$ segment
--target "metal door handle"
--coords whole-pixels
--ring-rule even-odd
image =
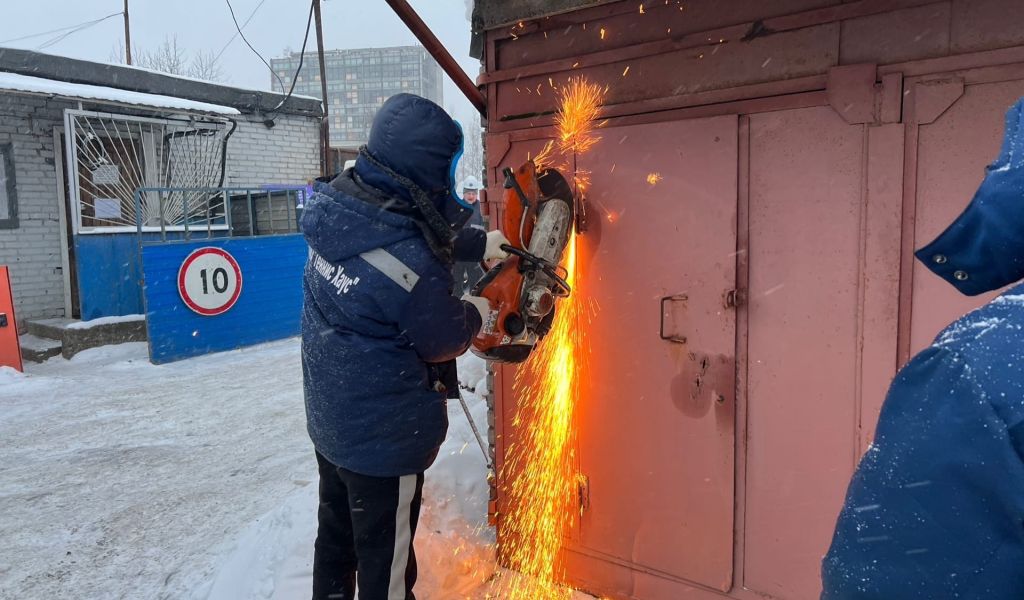
[[[688,296],[684,294],[678,294],[662,297],[660,303],[660,339],[676,343],[685,344],[687,340],[686,336],[678,333],[666,333],[665,317],[666,313],[666,306],[671,302],[684,302],[688,300]]]

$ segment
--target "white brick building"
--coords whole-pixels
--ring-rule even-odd
[[[209,141],[208,151],[217,154],[207,170],[191,180],[244,188],[306,183],[319,175],[319,129],[322,112],[319,100],[294,96],[276,110],[284,96],[196,81],[125,67],[101,64],[0,47],[0,263],[10,266],[16,309],[20,320],[56,317],[93,318],[102,314],[81,314],[82,267],[74,253],[84,234],[135,228],[129,200],[116,202],[95,189],[84,191],[74,187],[77,178],[68,176],[71,163],[80,175],[87,167],[69,160],[65,150],[70,139],[80,154],[83,139],[119,161],[121,196],[131,198],[133,187],[162,185],[174,180],[172,170],[189,162],[181,158],[162,171],[153,164],[168,159],[155,154],[173,153],[182,140],[199,140],[216,135],[227,139],[222,146]],[[75,118],[96,128],[99,134],[75,141],[64,133]],[[139,128],[139,134],[128,135],[99,128],[119,125]],[[93,165],[93,187],[103,168]],[[152,139],[157,127],[164,136]],[[107,188],[115,186],[114,180],[106,179]],[[116,271],[118,264],[102,265]],[[107,165],[116,175],[119,168]]]

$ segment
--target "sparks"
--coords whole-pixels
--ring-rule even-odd
[[[503,589],[500,597],[510,600],[567,600],[572,592],[559,584],[565,578],[557,565],[562,542],[575,523],[580,511],[574,503],[579,474],[575,466],[573,418],[579,398],[578,384],[585,345],[582,340],[585,330],[582,321],[588,313],[589,305],[578,288],[577,237],[573,233],[566,248],[564,263],[567,281],[574,290],[570,296],[560,301],[551,330],[522,369],[517,370],[514,387],[518,401],[513,424],[522,437],[521,443],[509,446],[500,479],[509,499],[508,509],[500,523],[503,552],[512,568],[525,576],[506,576],[498,585]],[[569,166],[600,139],[593,132],[605,89],[580,78],[573,78],[558,90],[560,101],[555,121],[557,136],[545,146],[533,160],[540,168],[564,161],[566,170],[571,170],[578,194],[589,184],[589,172]]]
[[[606,36],[606,32],[605,28],[602,27],[600,30],[600,39],[603,40],[604,40]]]
[[[639,13],[641,14],[645,14],[644,5],[642,2],[639,6]]]
[[[647,175],[646,179],[647,183],[653,186],[660,182],[663,178],[661,174],[657,172],[652,172]]]
[[[582,78],[574,78],[560,90],[560,107],[555,119],[555,124],[558,135],[558,144],[563,155],[582,154],[591,148],[600,138],[593,133],[594,123],[599,113],[600,105],[605,93],[600,86],[588,82]]]
[[[628,73],[630,69],[630,66],[627,66],[624,70],[622,74],[623,77],[625,77]]]

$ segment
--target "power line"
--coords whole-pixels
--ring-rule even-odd
[[[252,45],[245,36],[238,22],[230,0],[225,0],[229,9],[230,13],[238,34],[243,40],[252,52],[256,54],[278,80],[282,90],[283,90],[285,86],[283,80],[277,74],[269,63]]]
[[[76,27],[45,42],[36,48],[36,50],[42,50],[50,47],[62,41],[71,35],[80,31],[87,29],[111,18],[123,15],[123,12],[117,12],[97,20],[85,23]]]
[[[86,25],[96,24],[112,17],[121,15],[123,12],[117,12],[102,18],[73,25],[52,30],[37,33],[15,38],[0,41],[0,44],[4,44],[21,41],[55,33],[63,32],[69,30],[79,28]]]
[[[292,95],[294,91],[296,83],[298,79],[302,69],[311,26],[313,21],[314,11],[317,0],[313,0],[310,7],[310,11],[304,36],[303,44],[300,53],[299,63],[295,74],[292,78],[292,83],[290,89],[282,100],[269,112],[274,112],[281,108]],[[325,105],[328,100],[326,97],[321,100]]]
[[[261,0],[241,25],[241,29],[245,28],[264,4],[266,0]],[[239,32],[236,32],[224,45],[214,58],[216,62],[226,50],[234,41],[239,36]]]
[[[274,107],[266,112],[273,113],[280,109],[292,95],[297,81],[302,68],[310,31],[313,20],[315,2],[311,2],[310,9],[298,66],[295,76],[292,77],[292,83],[290,89],[282,100]],[[269,63],[253,46],[245,36],[238,22],[230,0],[224,0],[227,4],[238,34],[246,44],[261,60],[267,67],[278,81],[283,92],[285,86],[281,78]]]

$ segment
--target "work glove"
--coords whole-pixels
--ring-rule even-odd
[[[500,230],[495,230],[487,233],[486,238],[486,243],[483,261],[486,262],[493,260],[503,260],[509,254],[500,247],[505,244],[510,244],[510,242]]]
[[[490,303],[488,299],[479,296],[467,295],[462,296],[461,300],[476,309],[480,315],[481,319],[481,323],[485,323],[490,311]]]

